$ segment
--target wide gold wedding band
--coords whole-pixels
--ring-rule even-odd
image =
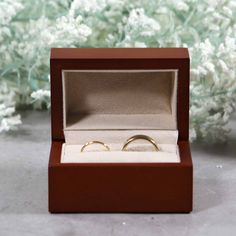
[[[135,136],[130,137],[125,143],[122,149],[122,151],[127,151],[127,146],[128,148],[129,144],[137,140],[145,140],[152,144],[155,150],[156,151],[160,151],[160,149],[155,141],[150,137],[146,135],[133,135]]]
[[[104,148],[108,151],[110,151],[110,149],[108,145],[100,141],[92,141],[88,142],[82,146],[81,151],[82,153],[84,151],[87,146],[89,146],[93,144],[100,144],[104,147],[106,147]]]

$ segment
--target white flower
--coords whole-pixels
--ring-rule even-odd
[[[77,43],[82,43],[86,41],[88,36],[91,34],[91,29],[86,25],[82,23],[81,22],[81,16],[75,17],[77,18],[63,16],[63,17],[57,19],[57,25],[53,27],[48,27],[50,28],[44,30],[45,33],[41,34],[45,42],[46,43],[50,46],[51,46],[62,43],[62,39],[69,45]]]
[[[188,5],[183,1],[174,1],[175,3],[176,8],[181,11],[188,11],[189,9]]]
[[[74,16],[76,11],[78,10],[79,12],[94,13],[100,11],[102,11],[107,5],[107,1],[105,0],[92,0],[88,1],[84,0],[74,0],[71,5],[69,13],[70,16]]]
[[[151,40],[151,39],[156,40],[155,37],[160,31],[161,27],[158,21],[146,15],[143,8],[136,8],[130,11],[129,17],[125,20],[124,24],[125,23],[124,27],[120,27],[121,34],[125,34],[124,40],[116,44],[116,46],[121,47],[136,47],[134,42],[142,42],[142,47],[146,46],[145,41],[144,43],[145,38]]]
[[[205,57],[209,57],[213,55],[215,48],[212,44],[209,39],[206,39],[205,41],[199,44],[199,46],[197,46],[201,51],[202,55]]]
[[[155,20],[145,15],[144,10],[145,9],[139,8],[131,11],[128,19],[127,20],[127,31],[134,32],[138,32],[143,36],[152,36],[156,34],[156,33],[160,31],[160,24]]]
[[[212,73],[213,73],[215,72],[215,68],[214,64],[208,61],[204,63],[206,64],[203,66],[207,69]]]
[[[1,0],[0,5],[0,25],[7,25],[17,13],[17,12],[23,8],[23,6],[21,2],[16,0]]]
[[[228,7],[225,6],[222,8],[224,13],[228,16],[231,17],[233,14],[232,10]]]
[[[236,39],[231,37],[226,37],[225,41],[226,47],[227,47],[232,50],[236,50]]]
[[[0,117],[11,116],[15,111],[15,107],[6,107],[6,105],[4,104],[0,104]]]
[[[135,42],[134,45],[134,47],[141,48],[145,48],[148,46],[143,42]]]
[[[34,91],[31,95],[31,97],[37,100],[41,100],[46,98],[44,97],[50,97],[50,91],[48,90],[44,90],[40,89],[36,91]]]
[[[4,131],[16,130],[18,125],[22,124],[20,115],[15,115],[17,116],[13,116],[8,118],[3,118],[0,123],[0,133]]]
[[[229,69],[226,64],[223,60],[219,59],[218,63],[219,63],[220,66],[224,72],[227,72]]]
[[[0,133],[4,131],[15,130],[20,123],[21,125],[21,120],[20,115],[15,115],[15,103],[14,98],[15,100],[14,92],[12,91],[11,90],[10,94],[7,86],[6,83],[0,83]]]

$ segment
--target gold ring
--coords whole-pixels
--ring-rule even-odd
[[[122,149],[122,151],[127,151],[127,148],[129,144],[136,140],[146,140],[151,143],[154,147],[156,151],[160,151],[160,149],[155,141],[150,137],[146,135],[135,135],[131,137],[130,137],[125,143]]]
[[[104,143],[100,141],[92,141],[88,142],[82,146],[81,151],[82,153],[86,147],[93,144],[100,144],[105,147],[107,151],[111,151],[110,150],[109,146]]]

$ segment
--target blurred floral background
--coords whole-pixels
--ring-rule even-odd
[[[51,47],[188,47],[191,55],[191,81],[190,132],[191,140],[203,139],[209,142],[225,141],[229,131],[226,126],[236,106],[236,0],[151,0],[147,1],[135,0],[37,0],[0,0],[0,132],[16,129],[21,123],[20,109],[50,109],[50,94],[49,59]]]

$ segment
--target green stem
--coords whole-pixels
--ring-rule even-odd
[[[219,92],[212,94],[210,94],[202,96],[193,96],[192,94],[191,99],[191,100],[198,99],[203,99],[204,98],[216,96],[229,93],[236,93],[236,89],[232,89],[234,90],[224,91]]]

